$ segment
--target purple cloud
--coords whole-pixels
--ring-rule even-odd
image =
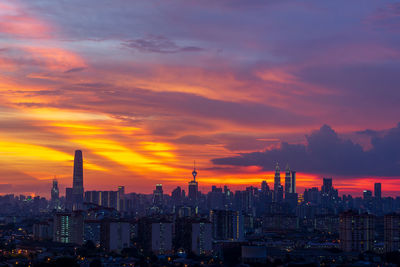
[[[216,165],[241,166],[258,166],[262,167],[266,170],[272,170],[276,161],[284,164],[288,162],[292,168],[301,172],[358,177],[365,176],[383,176],[394,177],[400,175],[400,123],[394,128],[388,130],[386,134],[381,137],[373,137],[371,140],[372,149],[365,150],[359,145],[350,140],[340,138],[336,132],[330,127],[325,125],[310,135],[306,137],[306,144],[291,144],[283,142],[280,148],[276,149],[266,150],[262,152],[242,153],[238,156],[212,159],[212,162]]]
[[[192,46],[179,46],[174,42],[167,38],[163,36],[158,36],[150,35],[145,38],[130,40],[122,44],[127,47],[136,49],[141,52],[160,53],[168,53],[189,52],[196,52],[203,51],[203,49],[198,47]]]

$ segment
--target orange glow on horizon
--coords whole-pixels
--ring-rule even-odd
[[[0,4],[0,159],[2,193],[27,192],[33,196],[48,194],[51,180],[55,175],[60,178],[60,187],[70,186],[72,182],[73,151],[80,148],[83,152],[86,189],[114,189],[119,185],[125,185],[131,191],[150,193],[156,183],[163,183],[167,192],[178,186],[185,188],[192,177],[193,159],[197,163],[199,187],[207,191],[213,185],[242,189],[247,186],[260,187],[261,181],[266,180],[272,190],[274,172],[255,166],[245,167],[213,164],[212,159],[238,156],[243,153],[256,152],[279,148],[282,141],[298,144],[306,143],[305,135],[321,126],[320,117],[341,133],[352,134],[365,129],[371,119],[363,113],[358,124],[345,122],[338,118],[336,106],[327,105],[329,98],[347,97],[346,93],[321,83],[308,81],[301,76],[303,69],[316,67],[314,57],[301,64],[292,63],[288,58],[279,58],[274,66],[274,56],[270,64],[258,59],[250,65],[253,55],[243,61],[219,49],[209,49],[207,42],[195,52],[190,50],[180,53],[179,49],[185,47],[185,40],[166,40],[167,45],[176,46],[177,53],[135,50],[124,47],[118,33],[97,37],[85,36],[83,30],[78,34],[53,17],[52,13],[39,15],[41,8],[34,8],[23,1],[6,0]],[[348,192],[360,195],[364,189],[372,190],[374,181],[382,181],[383,192],[400,191],[400,181],[392,177],[370,178],[334,177],[333,182],[339,193]],[[297,172],[297,192],[302,193],[304,188],[321,187],[323,174]],[[372,130],[385,130],[391,122],[376,119]],[[384,53],[395,59],[395,52],[392,48]],[[379,58],[379,48],[370,46],[378,51],[371,55],[372,59]],[[329,54],[322,53],[323,63],[329,62]],[[281,172],[281,184],[284,185],[284,171]],[[359,48],[343,46],[342,50]]]

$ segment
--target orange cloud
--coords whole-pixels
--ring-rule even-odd
[[[86,66],[85,62],[79,56],[74,53],[65,50],[60,48],[49,47],[26,46],[22,48],[31,55],[29,56],[38,63],[44,65],[48,70],[63,71],[67,71],[74,68],[82,68]]]
[[[36,18],[29,16],[22,6],[18,5],[16,1],[8,1],[0,4],[0,33],[6,34],[22,38],[49,38],[50,28],[49,26]]]

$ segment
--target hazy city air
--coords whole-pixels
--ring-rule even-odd
[[[0,0],[0,267],[255,267],[346,266],[400,267],[400,0],[98,0]]]

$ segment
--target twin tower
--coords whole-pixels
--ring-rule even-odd
[[[296,193],[296,172],[291,170],[288,164],[286,165],[285,180],[285,194]],[[274,188],[275,192],[279,192],[281,189],[283,192],[281,184],[280,168],[278,163],[276,163],[274,181]]]

